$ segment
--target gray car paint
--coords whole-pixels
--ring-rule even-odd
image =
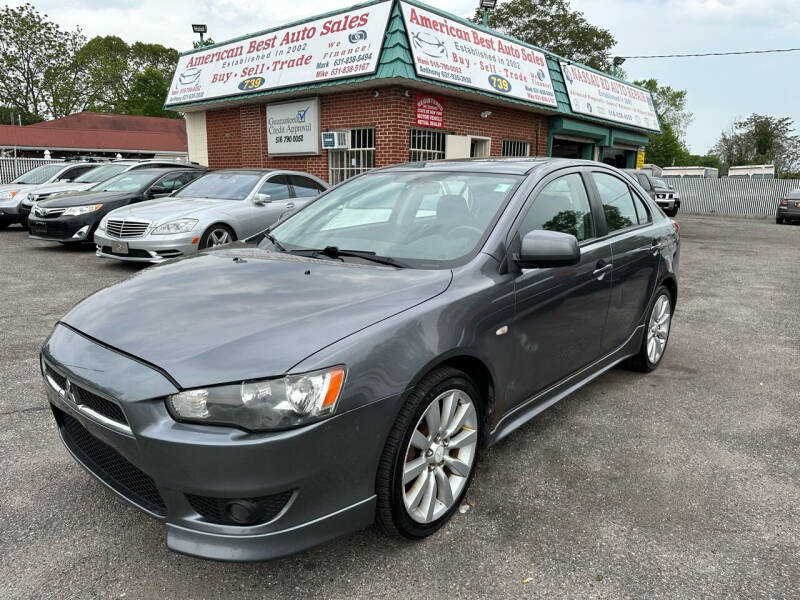
[[[678,237],[672,225],[640,188],[635,191],[650,208],[654,222],[601,238],[584,246],[587,259],[574,267],[520,270],[512,259],[520,213],[553,174],[616,170],[598,163],[571,160],[431,162],[394,169],[461,170],[525,174],[525,178],[487,233],[476,254],[447,268],[419,271],[277,255],[269,250],[238,245],[152,268],[83,301],[63,319],[43,348],[43,355],[60,372],[123,406],[135,436],[125,437],[79,415],[49,388],[50,403],[69,413],[157,481],[167,504],[167,542],[171,549],[199,556],[228,560],[260,560],[284,555],[367,525],[375,515],[375,472],[386,437],[407,392],[431,369],[444,363],[466,370],[475,380],[486,402],[486,442],[492,444],[567,394],[639,350],[647,306],[662,281],[677,295]],[[348,377],[334,418],[286,432],[249,433],[233,428],[183,424],[170,419],[163,400],[173,389],[310,371],[345,363]],[[241,528],[204,523],[187,507],[184,492],[240,498],[286,490],[296,490],[291,503],[278,518],[261,526]],[[588,279],[589,268],[610,256],[612,260],[611,283]],[[576,354],[579,344],[588,340],[597,351]],[[214,280],[226,291],[209,295],[207,283]],[[615,317],[607,322],[602,310],[604,303]],[[543,286],[541,295],[530,292],[537,281]],[[552,359],[553,351],[559,355],[566,366]],[[497,335],[507,325],[509,334]]]

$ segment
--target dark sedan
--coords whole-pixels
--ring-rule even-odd
[[[456,512],[475,472],[481,448],[493,444],[571,392],[622,362],[643,373],[656,369],[665,354],[677,293],[678,229],[633,180],[611,167],[596,162],[553,159],[417,163],[375,170],[338,185],[249,243],[240,242],[155,266],[82,301],[58,323],[40,353],[46,392],[63,441],[76,460],[117,494],[165,524],[168,547],[179,552],[221,560],[260,560],[289,554],[379,521],[387,531],[412,539],[424,538],[439,529]]]
[[[167,196],[207,172],[200,169],[153,168],[128,171],[99,184],[84,192],[53,198],[36,203],[28,219],[29,237],[34,239],[67,243],[92,242],[94,232],[104,215],[115,209],[135,203]]]
[[[791,223],[795,220],[800,220],[800,189],[787,193],[780,201],[776,211],[776,224]]]

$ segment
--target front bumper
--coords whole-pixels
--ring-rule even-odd
[[[28,219],[29,237],[37,240],[80,243],[91,240],[91,231],[97,221],[97,216],[92,213],[86,215],[72,216],[60,216],[52,218],[41,218],[31,215]]]
[[[344,534],[369,526],[374,521],[375,505],[374,484],[377,465],[395,410],[386,406],[389,399],[349,411],[313,425],[283,432],[249,433],[234,428],[177,423],[166,411],[164,398],[178,389],[161,373],[88,339],[59,323],[42,350],[46,372],[71,383],[63,386],[72,392],[59,393],[53,381],[45,377],[45,387],[64,443],[76,459],[92,474],[120,496],[165,524],[169,549],[209,559],[243,561],[266,560],[297,552]],[[245,526],[220,522],[205,508],[209,503],[218,505],[237,499],[278,498],[284,503],[267,521]],[[87,393],[93,407],[114,418],[110,424],[85,407],[81,400]],[[99,467],[90,457],[98,452],[101,460],[115,459],[111,469]],[[130,481],[143,487],[132,491]],[[108,411],[103,402],[110,403],[115,410]]]
[[[800,219],[800,202],[793,200],[789,201],[789,206],[785,207],[779,206],[776,212],[776,216],[780,218],[793,219]]]
[[[18,205],[12,205],[9,204],[5,205],[0,205],[0,222],[13,223],[19,222],[19,209]]]
[[[94,241],[96,245],[96,256],[134,262],[156,263],[198,252],[199,233],[192,231],[183,234],[165,235],[154,235],[148,234],[139,238],[126,238],[122,239],[109,236],[105,231],[97,230],[94,235]],[[128,254],[115,251],[115,242],[123,242],[127,244]]]
[[[674,208],[679,209],[681,202],[679,198],[673,198],[671,199],[656,199],[656,203],[663,209],[670,210]]]

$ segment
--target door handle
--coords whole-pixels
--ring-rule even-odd
[[[594,269],[592,273],[594,277],[598,280],[602,280],[607,272],[609,272],[614,266],[610,263],[606,263],[602,260],[597,263],[595,270]]]
[[[292,202],[290,202],[286,204],[286,208],[289,209],[291,209],[295,207],[295,204]]]

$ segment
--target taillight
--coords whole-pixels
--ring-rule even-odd
[[[788,203],[787,199],[782,199],[780,202],[780,206],[785,207],[789,206],[788,205]]]
[[[672,225],[678,238],[680,237],[680,227],[678,223],[675,220],[671,220]]]

